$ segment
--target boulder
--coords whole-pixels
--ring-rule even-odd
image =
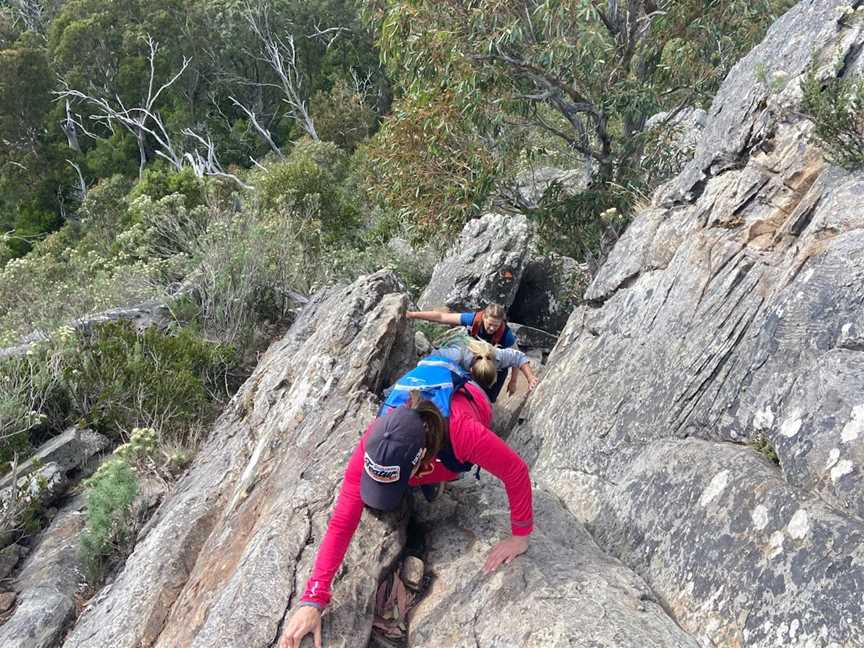
[[[8,612],[12,607],[15,603],[17,596],[14,592],[2,592],[0,595],[0,614]]]
[[[414,591],[419,591],[421,588],[425,571],[425,566],[422,560],[415,556],[407,556],[402,563],[400,571],[400,579],[404,582],[405,586]]]
[[[403,363],[414,344],[404,316],[408,301],[391,274],[375,273],[347,287],[328,290],[313,298],[284,337],[272,345],[219,420],[189,471],[157,511],[145,535],[110,588],[97,597],[64,642],[66,648],[208,647],[259,648],[273,645],[289,609],[302,592],[347,460],[360,434],[376,411],[375,395],[389,377],[405,370]],[[336,583],[334,599],[324,619],[324,643],[329,647],[364,645],[370,633],[377,578],[397,560],[405,532],[398,513],[382,517],[366,513]]]
[[[104,450],[110,445],[110,441],[104,436],[89,429],[69,428],[64,432],[51,439],[41,446],[31,458],[18,467],[18,476],[22,477],[28,475],[39,467],[49,463],[57,465],[58,469],[65,473],[80,467],[85,464],[95,455]],[[0,478],[0,490],[7,488],[11,483],[11,474]]]
[[[813,51],[826,55],[819,73],[830,77],[843,69],[833,61],[855,60],[864,44],[864,26],[858,21],[839,24],[838,1],[802,2],[775,23],[763,43],[733,69],[714,101],[694,158],[679,176],[661,189],[620,240],[562,332],[525,417],[510,439],[532,464],[532,475],[586,525],[601,547],[638,572],[684,628],[706,646],[864,646],[864,526],[862,417],[864,413],[864,364],[860,343],[864,289],[864,175],[829,167],[810,137],[812,125],[794,109]],[[778,95],[758,81],[763,71],[782,71],[791,81]]]
[[[47,529],[42,532],[35,547],[26,560],[14,583],[14,588],[17,595],[17,605],[11,617],[0,628],[0,644],[5,648],[55,648],[60,645],[64,633],[76,615],[76,594],[84,581],[80,562],[78,537],[84,525],[84,495],[79,495],[64,506]]]
[[[414,339],[415,343],[415,347],[418,357],[421,357],[431,352],[432,346],[426,335],[421,331],[416,331]]]
[[[454,311],[478,310],[493,302],[502,304],[506,309],[512,304],[523,273],[531,231],[527,219],[520,215],[508,216],[492,213],[469,222],[464,228],[453,248],[453,252],[437,264],[427,287],[418,301],[418,307],[425,310],[445,307]]]
[[[91,333],[94,327],[107,322],[120,321],[129,321],[137,330],[141,331],[151,326],[166,328],[173,320],[169,304],[159,301],[152,301],[138,305],[110,310],[86,317],[79,318],[70,322],[70,326],[80,333]],[[0,359],[23,356],[34,346],[49,339],[48,335],[43,331],[36,331],[22,338],[14,345],[0,349]],[[175,293],[174,300],[189,293],[188,288],[182,292]]]
[[[493,479],[465,479],[448,485],[443,501],[429,505],[417,499],[417,517],[427,528],[427,569],[433,574],[430,589],[411,614],[409,644],[413,648],[495,647],[546,648],[589,646],[600,648],[698,648],[699,643],[676,625],[653,596],[648,586],[622,563],[604,554],[581,524],[568,514],[554,495],[535,489],[534,510],[538,525],[530,539],[529,552],[487,576],[481,570],[492,545],[510,534],[506,494]]]
[[[12,499],[13,488],[8,487],[0,493],[0,510],[5,514],[7,506],[16,506],[19,510],[28,506],[32,505],[38,508],[45,508],[59,499],[64,493],[69,484],[65,471],[55,463],[49,463],[40,467],[33,472],[17,479],[17,497]]]
[[[524,351],[537,350],[551,350],[555,345],[557,341],[557,337],[551,333],[539,329],[514,322],[508,322],[508,325],[516,337],[518,348]]]
[[[554,254],[544,256],[535,255],[527,262],[513,303],[508,312],[508,318],[515,322],[556,334],[562,330],[574,308],[580,303],[582,294],[590,281],[590,272],[585,264],[580,264],[568,257]]]
[[[12,544],[0,550],[0,580],[6,579],[14,570],[16,566],[25,553],[24,548],[20,545],[16,544]]]

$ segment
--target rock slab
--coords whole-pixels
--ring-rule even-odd
[[[530,461],[536,479],[568,505],[604,549],[638,572],[680,623],[705,646],[832,648],[864,645],[864,522],[864,502],[861,498],[864,458],[864,361],[861,342],[864,281],[864,175],[829,167],[811,138],[812,124],[799,114],[800,83],[815,52],[819,73],[827,79],[855,62],[864,44],[864,24],[840,19],[841,1],[802,2],[771,27],[764,42],[733,69],[714,101],[694,158],[679,176],[661,189],[622,237],[563,330],[523,423],[510,438]],[[759,78],[781,72],[790,82],[775,94]]]
[[[466,225],[455,244],[453,253],[437,264],[429,284],[418,301],[418,307],[424,310],[446,307],[454,311],[478,310],[490,303],[500,303],[506,309],[512,304],[521,279],[527,254],[531,231],[526,217],[521,215],[509,216],[492,213],[471,221]]]
[[[211,647],[262,648],[274,645],[289,607],[301,594],[347,459],[359,435],[376,412],[374,395],[391,375],[403,371],[412,341],[404,315],[408,300],[390,273],[375,273],[345,288],[329,290],[312,300],[283,339],[273,345],[219,420],[187,475],[178,483],[175,495],[164,502],[116,581],[93,602],[64,643],[65,648]],[[365,515],[336,583],[334,599],[325,618],[324,641],[327,646],[362,646],[370,634],[377,577],[396,560],[404,533],[398,514],[380,517]]]
[[[494,648],[516,646],[523,648],[698,648],[698,643],[678,627],[666,614],[643,581],[625,566],[601,552],[582,525],[568,514],[554,495],[535,489],[534,506],[538,525],[531,537],[528,552],[487,576],[480,571],[494,542],[509,536],[509,510],[503,489],[491,479],[480,484],[469,478],[447,486],[443,501],[430,504],[418,502],[418,518],[427,526],[428,570],[432,572],[432,586],[410,617],[409,645],[413,648]]]

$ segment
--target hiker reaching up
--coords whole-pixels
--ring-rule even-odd
[[[507,325],[503,306],[496,303],[490,303],[482,311],[474,312],[450,313],[431,311],[409,311],[405,316],[410,319],[416,319],[440,323],[453,326],[465,326],[472,338],[484,341],[496,347],[509,348],[516,346],[516,337]],[[487,392],[492,403],[496,401],[508,374],[508,369],[499,369],[495,383],[489,387]],[[508,391],[511,395],[516,392],[518,381],[518,373],[513,370],[508,387]]]
[[[364,506],[385,511],[397,509],[410,486],[420,486],[453,480],[476,464],[500,479],[504,484],[510,507],[511,535],[497,543],[489,552],[482,570],[487,574],[525,552],[528,547],[528,536],[533,530],[532,494],[528,470],[525,461],[491,430],[492,407],[484,392],[475,384],[469,382],[434,394],[435,401],[418,398],[418,394],[430,395],[429,391],[411,391],[406,404],[392,408],[382,407],[385,412],[369,425],[349,460],[334,510],[318,552],[304,593],[284,628],[278,648],[298,648],[306,635],[313,634],[316,648],[321,648],[321,614],[331,597],[331,584],[361,519]],[[446,367],[419,366],[399,380],[405,384],[412,375],[419,381],[421,373],[438,373],[442,377],[452,375]],[[394,401],[407,394],[398,389],[391,393]]]
[[[506,323],[504,306],[496,303],[491,303],[483,310],[476,312],[469,312],[455,313],[432,311],[408,311],[406,317],[410,319],[416,319],[440,323],[452,326],[465,326],[472,337],[485,341],[497,347],[508,348],[515,346],[517,339]]]

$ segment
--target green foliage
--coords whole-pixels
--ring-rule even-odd
[[[545,193],[538,208],[526,211],[526,215],[536,224],[541,246],[547,251],[553,250],[576,259],[588,261],[599,267],[620,232],[625,229],[627,222],[624,214],[629,212],[631,207],[629,196],[619,191],[590,188],[573,196],[563,197],[557,185],[552,185]]]
[[[265,171],[253,177],[262,209],[290,214],[305,231],[320,237],[326,243],[343,241],[350,237],[359,224],[359,217],[356,205],[341,187],[347,172],[347,157],[333,142],[317,142],[302,140],[296,144],[286,161],[272,164]],[[313,246],[313,236],[304,234],[304,239],[309,246]]]
[[[367,138],[377,126],[378,116],[374,109],[368,105],[366,98],[349,85],[347,81],[339,78],[327,92],[321,90],[312,97],[310,104],[310,111],[314,118],[317,133],[322,140],[332,142],[347,151],[352,152],[359,143]]]
[[[749,445],[757,452],[761,454],[772,463],[776,466],[780,466],[780,460],[775,447],[771,442],[771,441],[763,436],[757,436]]]
[[[39,132],[51,104],[52,76],[44,50],[27,48],[0,50],[0,159],[13,151],[31,147],[39,141]]]
[[[593,159],[595,191],[606,194],[616,185],[650,193],[658,175],[646,179],[643,130],[646,119],[659,111],[707,103],[732,64],[761,38],[770,22],[794,0],[648,2],[638,0],[602,4],[580,0],[531,1],[526,4],[484,0],[467,4],[453,0],[364,0],[365,17],[376,30],[383,61],[403,92],[394,114],[377,136],[371,158],[375,163],[366,188],[369,194],[383,197],[387,211],[430,230],[453,231],[450,222],[464,222],[488,187],[488,178],[511,163],[529,143],[526,128],[555,136],[559,151],[569,152],[571,167]]]
[[[112,458],[102,464],[94,475],[85,481],[87,512],[86,525],[80,537],[81,554],[90,584],[100,583],[107,565],[112,560],[123,557],[131,548],[134,538],[135,522],[133,512],[133,503],[138,491],[138,480],[134,472],[126,462],[119,458]]]
[[[25,257],[12,260],[0,272],[0,344],[10,344],[36,329],[51,331],[72,318],[124,305],[145,302],[159,293],[157,280],[162,274],[158,265],[130,259],[111,260],[90,246],[80,249],[68,245],[75,235],[70,228],[56,232],[38,244],[34,252]]]
[[[810,70],[801,83],[803,95],[801,111],[814,122],[814,134],[829,161],[850,171],[856,171],[864,168],[864,88],[864,79],[858,78],[847,79],[833,78],[823,81],[818,77],[815,67],[811,66]]]
[[[189,209],[205,204],[205,185],[203,180],[195,175],[193,171],[188,167],[179,171],[157,166],[152,166],[146,170],[141,178],[129,195],[129,202],[140,196],[147,196],[155,201],[171,195],[178,194],[184,197],[184,206]]]
[[[405,96],[399,103],[396,110],[366,147],[355,154],[360,187],[371,204],[381,207],[383,217],[379,226],[386,236],[402,234],[417,244],[427,243],[442,245],[454,236],[470,218],[476,216],[489,193],[499,169],[499,162],[475,131],[465,122],[451,94],[443,93],[434,97]]]
[[[0,466],[4,466],[16,456],[27,457],[52,430],[62,428],[68,414],[68,399],[49,355],[42,349],[21,357],[11,357],[0,360]]]
[[[227,397],[225,390],[226,374],[237,356],[233,347],[206,342],[185,327],[170,336],[151,327],[139,334],[130,323],[114,322],[97,326],[90,335],[75,336],[66,350],[62,370],[63,382],[75,412],[89,426],[115,438],[123,431],[145,426],[157,429],[163,438],[179,438],[191,428],[211,421],[215,415],[214,403]]]

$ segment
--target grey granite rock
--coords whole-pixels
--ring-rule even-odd
[[[61,642],[64,633],[74,619],[76,611],[75,596],[83,581],[79,552],[78,536],[84,525],[84,496],[77,496],[64,505],[49,527],[42,533],[37,544],[26,560],[14,583],[14,589],[17,594],[17,606],[12,615],[0,628],[0,644],[5,648],[56,648]]]
[[[466,225],[454,247],[453,252],[437,264],[429,284],[417,302],[421,310],[444,307],[454,310],[474,310],[482,308],[491,302],[502,304],[506,309],[512,304],[522,276],[531,232],[527,219],[520,215],[510,216],[492,213],[471,221]]]
[[[11,574],[21,558],[24,554],[22,545],[12,544],[0,550],[0,580],[5,579]]]
[[[272,345],[253,374],[217,422],[209,439],[173,496],[166,500],[115,582],[95,600],[63,644],[68,648],[136,648],[140,645],[187,648],[225,646],[236,648],[272,646],[290,605],[297,600],[304,585],[349,453],[375,410],[374,394],[393,367],[392,351],[413,344],[404,316],[407,300],[390,274],[378,273],[359,280],[347,288],[329,290],[313,299],[283,339]],[[373,600],[378,575],[397,558],[403,532],[396,514],[382,518],[366,515],[337,581],[334,600],[325,618],[324,642],[329,646],[354,646],[370,634]]]
[[[569,515],[555,496],[536,489],[534,495],[535,516],[538,523],[527,553],[487,576],[480,571],[493,544],[510,534],[506,495],[494,479],[464,479],[448,486],[442,501],[429,504],[417,501],[418,518],[426,524],[428,552],[427,568],[432,574],[432,587],[411,615],[409,645],[415,648],[581,647],[610,648],[698,648],[698,643],[674,623],[657,602],[646,584],[624,565],[601,552],[582,525]]]
[[[545,255],[531,255],[525,266],[517,293],[508,312],[508,318],[515,322],[553,333],[559,332],[564,326],[571,312],[580,301],[583,292],[590,280],[590,272],[587,267],[568,257],[553,254]]]
[[[71,428],[44,443],[30,459],[20,465],[18,469],[18,476],[22,477],[31,473],[39,467],[49,463],[55,463],[61,471],[67,472],[80,467],[89,461],[93,456],[107,448],[110,444],[109,440],[104,436],[89,429]],[[11,474],[0,478],[0,491],[11,484]]]
[[[582,168],[570,169],[563,169],[547,166],[542,166],[525,170],[510,181],[498,187],[491,201],[491,206],[519,212],[538,208],[544,195],[552,186],[556,187],[561,197],[570,197],[584,190],[590,185],[594,170],[593,164],[589,160]]]
[[[571,315],[550,357],[544,378],[511,439],[532,464],[532,474],[584,522],[602,547],[637,571],[681,624],[705,646],[796,647],[858,646],[864,644],[864,578],[862,478],[864,457],[861,334],[864,289],[864,175],[829,167],[810,138],[811,124],[794,110],[800,79],[814,51],[826,61],[822,74],[836,74],[832,60],[854,60],[864,44],[861,21],[838,24],[837,3],[804,1],[779,20],[761,45],[735,67],[716,97],[693,163],[655,196],[652,206],[637,216],[586,293],[587,302]],[[777,96],[757,79],[764,68],[785,71],[791,81]]]

